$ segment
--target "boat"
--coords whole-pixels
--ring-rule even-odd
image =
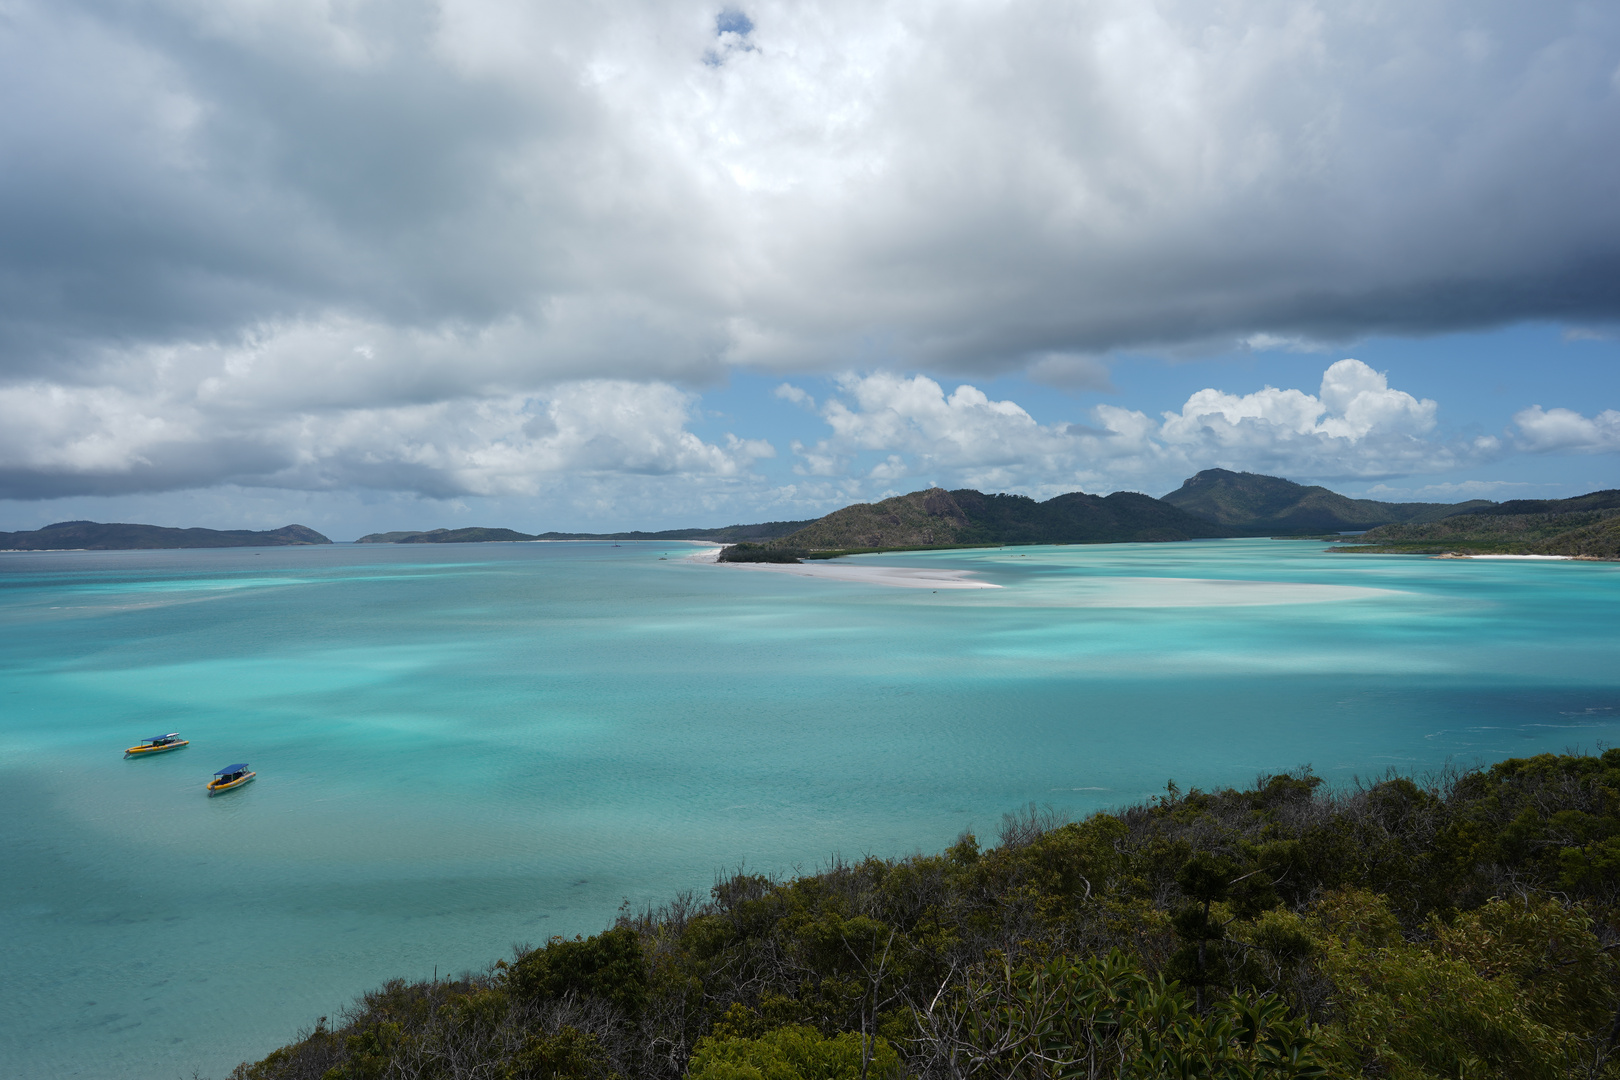
[[[214,778],[207,786],[207,792],[210,797],[245,785],[256,777],[256,772],[250,771],[246,762],[227,766],[214,774]]]
[[[125,758],[161,753],[181,748],[189,745],[189,740],[180,738],[179,733],[169,733],[164,735],[143,739],[137,745],[127,748],[125,752]]]

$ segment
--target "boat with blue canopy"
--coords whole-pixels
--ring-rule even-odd
[[[143,739],[137,745],[126,748],[125,757],[145,756],[175,750],[189,745],[189,740],[182,739],[177,732]]]
[[[220,793],[240,787],[252,781],[256,776],[256,772],[250,771],[247,763],[240,763],[227,766],[214,774],[214,779],[207,785],[207,792],[210,797]]]

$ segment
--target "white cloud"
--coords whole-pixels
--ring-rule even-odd
[[[1240,396],[1206,388],[1192,395],[1179,413],[1166,413],[1161,434],[1166,443],[1186,449],[1191,459],[1237,455],[1259,462],[1291,462],[1294,471],[1320,475],[1376,475],[1435,470],[1455,464],[1453,452],[1422,439],[1434,427],[1437,404],[1388,387],[1386,377],[1357,360],[1345,359],[1332,364],[1323,375],[1318,397],[1296,389],[1279,390],[1271,387]]]
[[[236,356],[193,387],[187,377],[165,382],[162,371],[147,371],[151,383],[142,390],[29,383],[0,388],[0,488],[9,497],[34,497],[40,484],[72,492],[172,489],[231,483],[301,490],[356,488],[411,492],[436,497],[533,495],[564,478],[647,476],[702,478],[722,483],[746,476],[753,462],[776,453],[768,442],[727,436],[722,445],[705,442],[686,428],[694,417],[695,396],[667,384],[603,380],[574,380],[529,393],[499,393],[372,406],[343,402],[341,371],[330,383],[316,379],[300,402],[282,400],[269,407],[254,398],[255,365]]]
[[[1578,412],[1563,408],[1544,409],[1538,404],[1514,414],[1513,420],[1519,430],[1517,441],[1523,449],[1540,452],[1563,452],[1596,453],[1620,451],[1620,411],[1609,409],[1589,418]]]
[[[1014,401],[993,401],[972,385],[961,385],[948,395],[936,381],[920,375],[907,378],[883,372],[865,376],[846,375],[837,384],[848,402],[839,397],[826,402],[821,413],[833,434],[810,448],[796,448],[804,460],[803,470],[812,475],[837,475],[847,471],[856,453],[879,450],[889,456],[869,474],[872,479],[899,483],[904,477],[951,475],[968,485],[999,490],[1016,486],[1037,475],[1060,475],[1068,470],[1077,446],[1065,429],[1039,425]]]
[[[889,483],[942,475],[963,486],[1037,493],[1129,487],[1165,490],[1197,470],[1214,466],[1314,478],[1372,478],[1440,471],[1493,456],[1499,449],[1494,439],[1458,444],[1433,439],[1438,404],[1389,387],[1386,376],[1351,358],[1326,369],[1318,394],[1268,387],[1242,396],[1211,388],[1194,392],[1178,412],[1166,412],[1157,420],[1142,412],[1105,404],[1092,409],[1094,426],[1038,423],[1014,401],[993,401],[975,387],[962,384],[949,394],[933,379],[881,373],[840,378],[841,397],[826,402],[822,414],[833,434],[811,447],[795,446],[804,473],[840,476],[863,451],[888,455],[868,476]]]
[[[774,397],[794,403],[813,411],[817,407],[814,397],[801,388],[788,383],[782,383],[776,387],[773,393]]]

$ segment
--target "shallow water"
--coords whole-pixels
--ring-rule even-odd
[[[1165,786],[1235,784],[1308,762],[1330,781],[1614,742],[1620,727],[1620,566],[1333,555],[1317,543],[1252,540],[865,556],[858,562],[974,572],[1003,589],[924,591],[691,564],[686,545],[522,544],[0,555],[0,915],[0,1058],[20,1077],[214,1077],[264,1053],[383,979],[481,967],[519,942],[602,929],[622,903],[656,902],[740,865],[777,874],[813,868],[832,853],[893,855],[942,847],[968,827],[991,839],[1003,813],[1034,801],[1076,814],[1138,800]],[[239,760],[260,772],[248,788],[209,800],[201,789],[211,771]],[[123,761],[122,746],[175,729],[193,745],[149,760]]]

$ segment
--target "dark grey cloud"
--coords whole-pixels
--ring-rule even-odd
[[[906,369],[977,375],[1018,369],[1061,387],[1106,388],[1105,353],[1276,338],[1331,342],[1376,332],[1422,334],[1538,318],[1604,324],[1620,311],[1620,10],[1610,3],[1226,3],[1028,0],[1001,6],[923,2],[525,4],[510,0],[49,0],[14,0],[0,21],[0,407],[51,448],[5,439],[0,470],[11,493],[132,490],[228,482],[460,492],[519,491],[522,468],[640,474],[668,466],[729,478],[748,453],[678,446],[680,409],[659,411],[664,450],[580,458],[530,438],[514,459],[501,457],[523,400],[560,400],[588,385],[630,403],[713,381],[735,366],[791,371]],[[470,464],[474,434],[496,440],[485,464]]]

